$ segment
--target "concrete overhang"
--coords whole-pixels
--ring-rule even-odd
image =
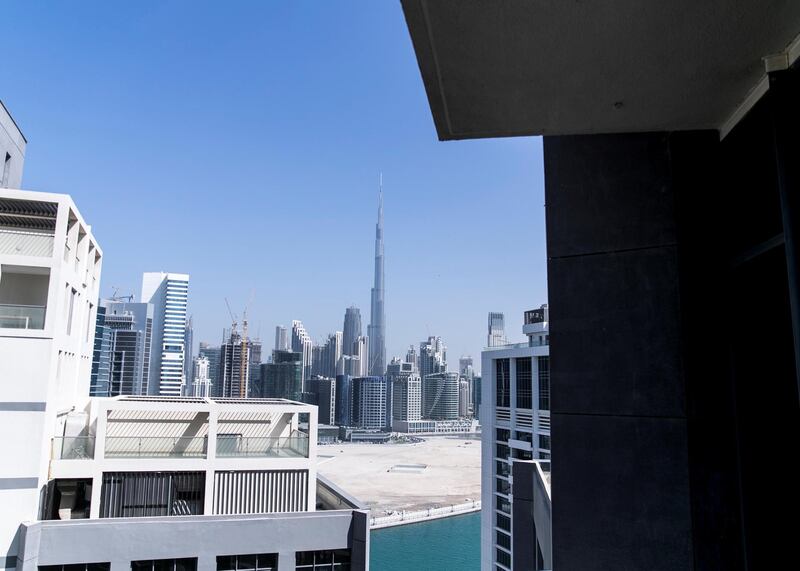
[[[767,90],[766,71],[790,66],[800,54],[800,1],[792,0],[401,0],[440,140],[509,136],[579,134],[714,129],[724,132]]]

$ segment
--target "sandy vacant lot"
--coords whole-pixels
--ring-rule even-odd
[[[320,473],[371,507],[375,516],[380,515],[389,510],[416,510],[480,499],[480,439],[466,437],[438,436],[425,438],[426,442],[411,444],[345,444],[318,446],[318,452]],[[424,469],[408,467],[415,464],[428,465]]]

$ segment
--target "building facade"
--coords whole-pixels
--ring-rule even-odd
[[[0,188],[9,188],[16,189],[21,187],[27,141],[11,115],[0,99]]]
[[[550,423],[549,314],[546,305],[536,310],[526,312],[523,330],[528,338],[527,343],[490,346],[482,354],[483,402],[490,403],[482,419],[482,517],[482,569],[542,569],[550,546],[542,536],[537,540],[531,532],[530,518],[523,517],[529,505],[518,506],[514,486],[517,479],[512,477],[515,463],[551,459]],[[514,553],[520,542],[537,546],[533,553],[542,559],[538,564],[530,555],[524,546],[524,552]],[[529,498],[531,492],[527,488],[520,498]],[[547,478],[549,491],[549,471]]]
[[[307,332],[301,321],[295,320],[292,323],[291,338],[291,350],[301,354],[302,370],[302,376],[303,382],[311,376],[312,363],[313,359],[313,343],[311,337]]]
[[[343,354],[348,355],[354,354],[354,344],[358,338],[362,335],[362,329],[360,309],[354,306],[346,308],[343,327]]]
[[[275,332],[275,341],[274,350],[281,350],[285,351],[290,349],[289,342],[289,336],[286,327],[278,325]]]
[[[446,347],[441,337],[435,336],[431,336],[425,341],[420,342],[420,350],[418,358],[420,375],[423,379],[428,375],[436,373],[442,373],[447,371]]]
[[[187,312],[189,275],[163,272],[148,272],[143,274],[141,294],[141,302],[152,304],[154,309],[152,344],[149,378],[148,393],[152,395],[180,396],[184,382],[185,336],[187,321]]]
[[[386,378],[382,377],[371,376],[367,377],[352,378],[352,426],[367,429],[382,429],[386,427],[387,421],[387,401],[388,395]]]
[[[427,375],[422,378],[422,418],[433,420],[457,420],[459,416],[459,400],[460,378],[457,372],[442,372]]]
[[[110,362],[108,380],[108,393],[100,396],[138,395],[148,394],[149,374],[152,350],[152,336],[154,316],[154,308],[152,304],[101,300],[100,305],[105,308],[104,326],[108,333]]]
[[[211,392],[212,384],[210,374],[210,362],[208,358],[203,356],[194,357],[194,363],[192,369],[194,373],[194,379],[190,386],[191,390],[190,396],[202,398],[207,398],[212,396]]]
[[[488,315],[488,320],[487,347],[491,347],[503,345],[507,343],[505,331],[505,321],[504,314],[500,312],[490,312]]]
[[[302,360],[303,356],[300,352],[274,350],[271,363],[262,363],[261,368],[261,386],[260,397],[265,398],[288,398],[294,400],[300,400],[303,392],[303,365]]]

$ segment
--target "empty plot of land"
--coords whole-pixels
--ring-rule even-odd
[[[370,506],[375,516],[391,511],[416,510],[462,503],[467,500],[480,500],[480,440],[474,437],[425,437],[425,442],[401,444],[343,444],[322,446],[318,448],[319,462],[318,469],[320,473]]]

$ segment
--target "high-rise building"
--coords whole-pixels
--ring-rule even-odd
[[[352,425],[362,428],[371,429],[382,429],[386,427],[387,415],[387,383],[384,377],[369,376],[369,377],[352,378]]]
[[[464,418],[472,416],[472,410],[471,387],[470,380],[462,376],[459,382],[459,402],[458,400],[459,417]]]
[[[152,340],[154,316],[154,308],[152,304],[146,303],[124,302],[103,300],[99,304],[105,307],[105,327],[110,333],[110,344],[109,391],[107,396],[132,395],[148,395],[148,387],[152,350]]]
[[[300,320],[292,320],[291,343],[291,350],[301,354],[302,370],[302,376],[303,382],[310,377],[311,373],[313,354],[313,341]]]
[[[231,331],[228,338],[221,346],[220,363],[220,369],[222,389],[222,396],[228,398],[245,398],[249,396],[249,391],[251,356],[250,357],[251,345],[250,341],[245,339],[236,331]]]
[[[152,346],[150,367],[149,394],[156,394],[172,396],[180,396],[184,380],[185,334],[187,314],[189,275],[163,272],[149,272],[143,274],[141,297],[142,303],[151,303],[154,307]]]
[[[318,420],[320,424],[333,425],[336,421],[336,381],[332,378],[317,376],[312,376],[308,384],[308,392],[313,393],[314,397],[314,403],[318,408]]]
[[[410,345],[405,358],[405,362],[413,364],[415,371],[419,371],[419,359],[415,348],[413,344]]]
[[[221,346],[213,346],[206,342],[200,341],[198,351],[198,356],[207,358],[209,362],[208,371],[208,375],[211,385],[210,391],[210,396],[217,397],[222,397],[222,384],[220,380]]]
[[[360,310],[358,307],[352,306],[346,309],[344,318],[343,335],[342,346],[343,344],[343,354],[348,355],[354,354],[354,343],[362,334],[362,330]]]
[[[248,396],[258,396],[261,392],[260,386],[262,382],[261,375],[262,353],[263,346],[260,339],[249,339],[248,343],[249,361],[249,373]]]
[[[106,308],[98,304],[95,330],[94,345],[90,386],[90,396],[97,397],[106,397],[110,396],[110,372],[111,350],[111,329],[105,325],[105,316]]]
[[[261,364],[261,390],[258,396],[264,398],[287,398],[293,400],[300,400],[303,392],[303,384],[302,373],[303,369],[302,354],[297,352],[274,350],[271,362]]]
[[[482,353],[482,373],[485,380],[483,400],[489,406],[482,420],[482,501],[485,511],[482,515],[483,567],[490,566],[490,562],[513,561],[505,567],[514,569],[528,568],[513,564],[516,543],[514,537],[516,526],[509,523],[516,509],[521,515],[523,506],[512,506],[509,497],[516,499],[517,478],[512,476],[515,464],[550,459],[550,411],[549,318],[547,305],[525,313],[523,332],[528,336],[528,343],[488,348]],[[523,499],[529,496],[527,488],[518,492]],[[527,487],[529,479],[524,478],[519,480]],[[524,531],[532,528],[520,526]]]
[[[274,348],[275,350],[288,351],[290,348],[290,339],[286,327],[278,325],[275,332],[275,343]]]
[[[209,375],[210,369],[210,363],[208,358],[203,356],[199,356],[194,359],[193,371],[195,376],[190,386],[191,390],[188,396],[199,397],[211,397],[211,389],[212,383]]]
[[[421,381],[414,364],[395,359],[387,366],[387,377],[392,396],[391,400],[392,430],[408,431],[399,426],[399,422],[417,421],[421,419]]]
[[[312,373],[319,376],[334,378],[338,371],[343,354],[343,333],[338,331],[330,334],[323,344],[314,347]]]
[[[353,401],[352,386],[354,377],[348,374],[341,374],[336,376],[336,389],[335,424],[341,426],[353,426]]]
[[[473,377],[472,399],[473,401],[472,408],[473,406],[473,415],[476,420],[480,420],[480,415],[482,399],[482,377],[478,375]]]
[[[422,418],[436,420],[455,420],[459,418],[459,374],[454,372],[441,372],[427,375],[422,378]]]
[[[446,372],[447,368],[446,351],[446,347],[441,337],[437,337],[431,336],[425,341],[420,342],[419,367],[419,372],[422,379],[431,374]]]
[[[184,369],[185,391],[187,395],[193,393],[192,385],[194,377],[193,367],[194,365],[194,356],[193,347],[194,343],[193,338],[193,318],[191,315],[187,321],[185,329],[184,340]]]
[[[503,345],[507,343],[505,332],[505,323],[504,314],[500,312],[490,312],[488,315],[487,347],[494,347]]]
[[[357,362],[360,369],[359,374],[353,376],[366,376],[369,368],[369,361],[368,363],[371,342],[369,338],[365,336],[359,336],[354,343],[353,354],[358,360],[353,362],[354,367]]]
[[[372,376],[380,376],[385,374],[386,368],[386,333],[384,299],[385,292],[384,273],[383,197],[382,190],[382,176],[379,195],[378,220],[376,225],[375,252],[374,283],[371,293],[371,308],[370,323],[368,327],[368,336],[370,340],[369,351],[368,374]]]
[[[471,356],[462,356],[459,360],[459,374],[463,377],[470,379],[474,376],[474,372],[473,359]]]

